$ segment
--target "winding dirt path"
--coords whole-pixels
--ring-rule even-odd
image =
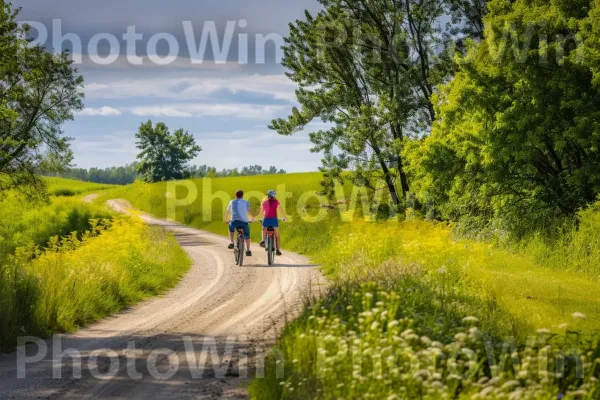
[[[260,374],[262,361],[285,322],[297,315],[306,296],[318,295],[324,279],[305,257],[286,252],[276,260],[277,266],[267,267],[266,253],[254,243],[254,257],[244,259],[247,264],[240,268],[234,264],[231,251],[226,248],[228,240],[223,237],[143,214],[139,216],[148,223],[161,226],[173,233],[193,261],[193,265],[177,287],[160,297],[149,300],[73,334],[61,336],[60,347],[57,340],[44,340],[48,348],[47,355],[40,361],[25,365],[25,380],[17,377],[17,353],[0,355],[0,398],[48,398],[181,399],[247,398],[244,383]],[[111,200],[108,205],[119,211],[128,212],[133,208],[124,200]],[[63,358],[63,366],[51,359],[66,349],[74,349],[74,356]],[[26,355],[32,357],[38,353],[38,344],[26,346]],[[81,379],[76,376],[79,362],[82,366]],[[59,379],[53,378],[53,373],[62,375]]]

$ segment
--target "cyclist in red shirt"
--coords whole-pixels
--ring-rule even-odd
[[[267,194],[267,199],[263,201],[258,211],[257,216],[262,212],[264,212],[262,241],[260,243],[260,247],[265,247],[266,228],[269,226],[273,227],[275,231],[276,241],[276,255],[281,256],[282,254],[280,250],[280,238],[278,214],[278,210],[280,210],[283,217],[282,220],[285,221],[287,217],[280,203],[276,198],[276,192],[273,190],[269,190]]]

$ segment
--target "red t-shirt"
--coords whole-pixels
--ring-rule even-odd
[[[280,204],[278,200],[274,199],[268,199],[263,202],[262,205],[264,212],[264,217],[267,218],[277,218],[277,209],[279,205]]]

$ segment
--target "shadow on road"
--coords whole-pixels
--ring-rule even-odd
[[[262,264],[254,263],[248,264],[244,263],[244,265],[240,268],[311,268],[320,267],[320,265],[314,264],[282,264],[278,263],[271,266],[265,263],[266,264]]]
[[[192,333],[168,334],[149,336],[113,336],[107,340],[103,336],[111,333],[102,331],[98,337],[77,338],[69,335],[62,337],[58,348],[51,338],[44,340],[48,350],[46,355],[37,361],[24,366],[25,379],[18,379],[15,354],[3,354],[3,362],[14,361],[14,367],[0,373],[0,387],[5,387],[12,398],[27,399],[56,396],[62,398],[109,398],[113,399],[164,398],[191,399],[199,398],[212,399],[224,397],[233,398],[246,398],[244,391],[239,389],[240,384],[263,374],[264,358],[270,353],[269,349],[273,344],[272,340],[253,341],[244,337],[214,337]],[[25,354],[30,358],[40,353],[37,344],[27,344]],[[53,378],[53,372],[61,376]],[[64,353],[59,356],[55,351]]]

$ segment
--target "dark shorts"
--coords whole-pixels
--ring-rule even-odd
[[[244,232],[244,235],[245,239],[250,239],[250,230],[248,222],[238,221],[230,221],[229,226],[229,231],[231,232],[235,232],[237,227],[242,227]]]
[[[279,220],[276,218],[265,218],[263,221],[263,227],[265,228],[269,226],[271,226],[274,228],[278,228],[279,226]]]

